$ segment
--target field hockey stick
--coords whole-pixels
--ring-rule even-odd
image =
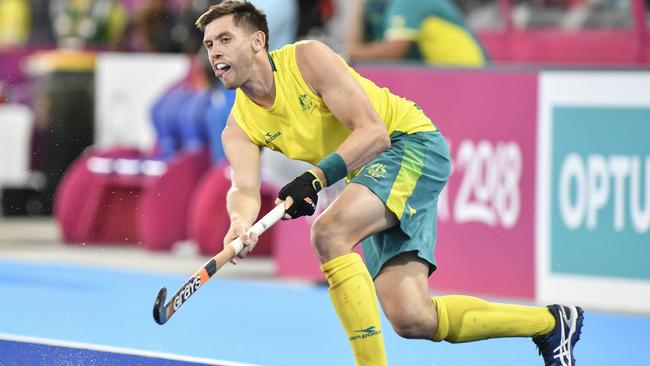
[[[170,298],[169,302],[165,303],[167,290],[165,287],[161,288],[154,303],[153,312],[154,320],[159,324],[165,324],[178,309],[184,303],[226,263],[235,257],[243,248],[243,244],[240,238],[237,238],[195,272],[183,286]],[[264,216],[249,229],[248,233],[253,233],[260,235],[282,218],[285,213],[285,204],[282,202]]]

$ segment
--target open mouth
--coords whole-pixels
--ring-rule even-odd
[[[230,70],[231,66],[225,63],[219,63],[215,66],[217,70],[217,77],[221,78],[224,74]]]

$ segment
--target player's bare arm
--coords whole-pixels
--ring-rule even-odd
[[[412,42],[411,40],[399,39],[392,39],[378,42],[362,43],[353,43],[348,46],[348,55],[351,61],[374,60],[382,59],[385,60],[400,60],[405,58],[408,51],[411,46]]]
[[[339,56],[327,46],[318,41],[312,41],[299,45],[296,50],[296,57],[298,66],[305,81],[314,92],[319,95],[336,118],[352,132],[336,151],[343,159],[349,172],[361,167],[368,163],[380,153],[390,147],[390,140],[385,126],[361,86],[348,71],[346,66]],[[326,185],[335,182],[326,182],[320,169],[314,168],[316,172]]]
[[[350,19],[348,26],[346,40],[346,51],[350,60],[354,61],[383,59],[386,60],[399,60],[404,58],[412,44],[412,40],[406,39],[393,39],[374,42],[364,42],[363,22],[363,15],[366,4],[366,0],[354,0],[349,2]]]
[[[259,212],[261,204],[260,189],[260,148],[251,142],[243,131],[237,124],[231,113],[221,136],[225,154],[230,164],[232,185],[227,195],[227,208],[231,223],[230,228],[224,239],[224,245],[240,236],[245,246],[240,255],[243,256],[252,250],[257,241],[257,237],[253,234],[247,236],[246,232],[254,222]]]

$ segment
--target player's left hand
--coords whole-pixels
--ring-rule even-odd
[[[244,246],[238,255],[231,260],[230,262],[234,264],[238,264],[236,258],[243,258],[254,249],[258,241],[258,237],[254,232],[248,233],[251,225],[241,220],[236,220],[231,222],[229,229],[225,236],[223,241],[224,247],[229,244],[237,238],[240,238]]]
[[[318,200],[318,193],[322,188],[322,182],[314,173],[307,171],[286,185],[280,190],[276,204],[280,201],[287,201],[286,216],[282,219],[294,219],[303,216],[310,216],[314,214]],[[287,200],[288,197],[292,199],[292,203]]]

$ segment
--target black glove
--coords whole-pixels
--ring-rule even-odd
[[[287,197],[291,196],[294,202],[285,212],[293,219],[306,215],[310,216],[314,214],[318,199],[317,193],[322,189],[322,181],[313,173],[307,171],[283,187],[278,194],[278,198],[284,201]]]

